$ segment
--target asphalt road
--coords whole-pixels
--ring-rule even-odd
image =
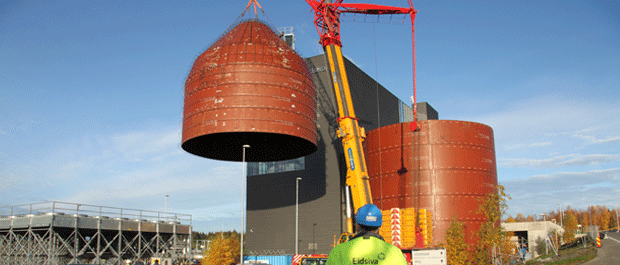
[[[608,232],[606,238],[601,240],[601,248],[598,249],[598,253],[596,258],[583,264],[587,265],[607,265],[620,264],[620,233],[614,232]]]

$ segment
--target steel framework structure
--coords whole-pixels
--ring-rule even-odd
[[[127,260],[132,262],[153,257],[167,258],[177,262],[191,259],[191,215],[109,207],[52,201],[48,202],[14,206],[0,208],[0,264],[56,264],[60,265],[71,264],[125,264]]]

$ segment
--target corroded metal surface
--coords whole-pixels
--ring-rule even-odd
[[[248,20],[238,24],[219,39],[196,59],[185,85],[185,102],[184,106],[182,148],[190,153],[207,158],[231,161],[242,161],[243,145],[250,145],[245,154],[245,161],[276,161],[296,158],[313,153],[317,148],[316,105],[315,86],[305,61],[283,41],[275,33],[270,27],[257,20]]]
[[[427,209],[432,213],[435,243],[444,241],[445,233],[453,217],[464,223],[466,228],[465,238],[468,243],[474,243],[470,235],[486,220],[481,214],[476,213],[480,200],[495,189],[497,182],[494,141],[492,128],[483,124],[461,121],[439,120],[419,121],[421,128],[418,132],[411,132],[409,125],[404,123],[387,126],[369,132],[366,141],[366,150],[373,200],[381,209],[406,208]]]

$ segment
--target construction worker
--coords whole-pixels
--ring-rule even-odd
[[[355,217],[357,231],[360,231],[347,242],[338,245],[330,251],[326,265],[372,264],[395,265],[407,265],[406,260],[401,250],[395,246],[385,242],[383,238],[377,233],[382,224],[382,214],[378,207],[372,204],[366,204],[359,209]]]

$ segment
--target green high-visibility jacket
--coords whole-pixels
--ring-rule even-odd
[[[407,265],[406,260],[401,250],[395,246],[385,242],[381,236],[375,233],[369,232],[365,233],[360,233],[347,242],[337,245],[330,253],[326,265],[342,265],[365,264],[396,265]]]

